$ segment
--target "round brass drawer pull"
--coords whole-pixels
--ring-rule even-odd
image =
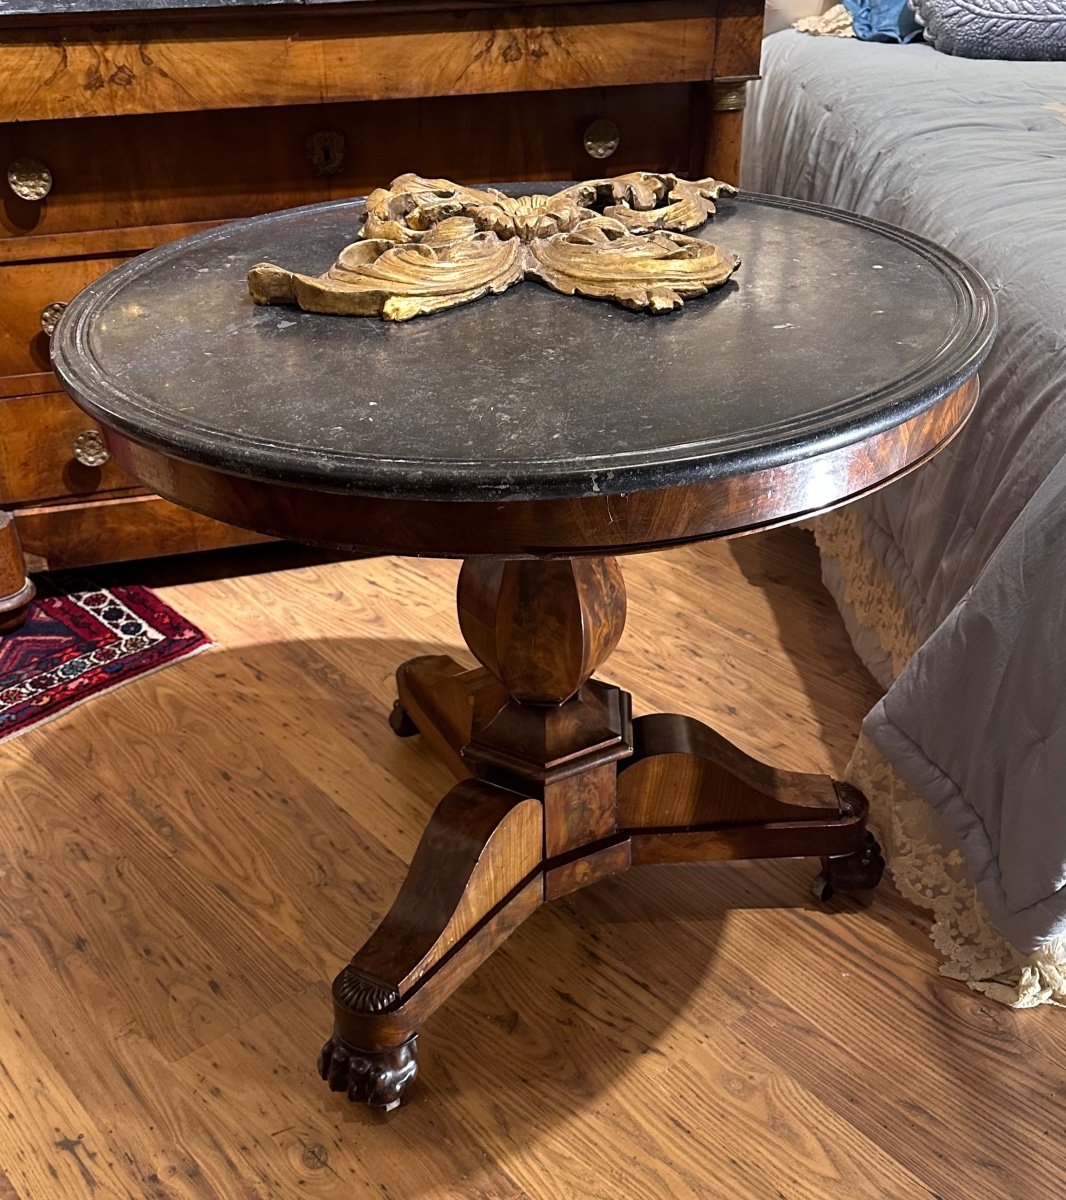
[[[82,432],[75,437],[73,443],[73,456],[77,462],[88,467],[100,467],[109,461],[110,455],[99,432],[93,428]]]
[[[24,158],[12,162],[8,167],[6,175],[8,184],[12,192],[21,199],[38,202],[44,199],[51,191],[53,180],[51,172],[46,164],[36,159]]]
[[[583,136],[583,145],[590,157],[600,160],[608,158],[616,152],[620,143],[620,130],[617,124],[607,119],[596,119],[586,129]]]
[[[67,302],[58,301],[49,304],[42,310],[40,320],[41,328],[48,337],[52,337],[60,317],[67,306]]]

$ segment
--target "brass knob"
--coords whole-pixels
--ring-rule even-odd
[[[44,199],[51,190],[53,181],[51,171],[45,163],[30,157],[13,161],[8,167],[6,176],[9,187],[14,194],[24,200],[38,202]]]
[[[63,312],[67,306],[67,302],[57,301],[48,305],[42,310],[40,318],[41,328],[48,337],[52,336]]]
[[[592,158],[600,160],[608,158],[616,152],[620,143],[620,131],[618,126],[612,121],[605,119],[597,119],[586,128],[583,138],[584,149]]]
[[[99,432],[95,429],[90,429],[82,432],[75,437],[73,443],[73,456],[77,462],[88,467],[100,467],[109,461],[110,455]]]

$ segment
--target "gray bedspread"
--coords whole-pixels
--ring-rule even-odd
[[[814,38],[787,30],[765,41],[762,82],[754,87],[745,124],[744,188],[800,197],[876,216],[938,240],[975,265],[992,284],[1000,310],[1000,337],[982,373],[983,391],[976,415],[958,439],[929,466],[857,506],[864,538],[898,588],[923,644],[863,727],[900,776],[929,801],[964,854],[989,914],[1008,939],[1025,952],[1066,932],[1066,66],[1054,63],[979,61],[948,57],[923,44],[900,46]]]

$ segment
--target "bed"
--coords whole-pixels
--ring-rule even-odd
[[[982,271],[997,295],[1001,332],[982,374],[983,392],[975,416],[957,440],[923,471],[814,524],[825,576],[859,653],[886,693],[865,721],[848,776],[868,794],[888,848],[893,878],[905,895],[933,911],[932,931],[947,973],[1014,1007],[1066,1002],[1066,238],[1066,66],[1055,63],[955,59],[924,44],[893,45],[784,32],[764,42],[763,80],[752,87],[745,124],[743,188],[817,201],[893,222],[947,245]]]

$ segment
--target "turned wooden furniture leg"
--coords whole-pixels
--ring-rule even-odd
[[[321,1053],[320,1071],[333,1089],[386,1109],[397,1107],[417,1073],[417,1031],[432,1012],[540,904],[635,864],[783,856],[819,856],[824,866],[815,887],[818,894],[875,886],[884,862],[865,829],[866,803],[860,792],[826,777],[780,771],[754,760],[694,718],[663,714],[632,720],[628,694],[591,678],[622,635],[626,596],[619,566],[611,557],[514,561],[471,559],[459,573],[458,612],[464,639],[483,667],[470,671],[444,655],[417,658],[399,667],[392,728],[403,736],[419,731],[461,779],[443,799],[426,830],[399,895],[384,921],[333,983],[335,1031]]]
[[[8,632],[22,624],[26,617],[36,593],[34,583],[28,578],[20,541],[13,516],[5,511],[0,511],[0,633]]]

